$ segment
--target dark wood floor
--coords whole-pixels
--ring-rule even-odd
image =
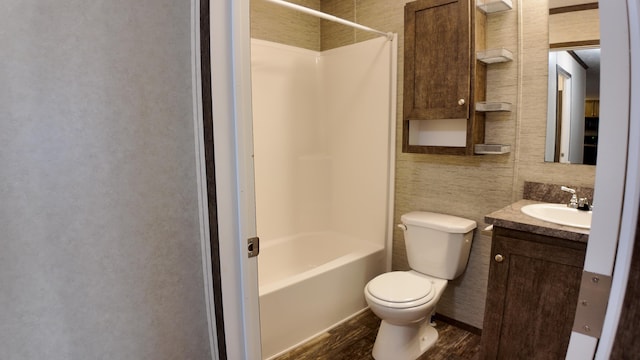
[[[371,353],[380,321],[373,313],[368,310],[331,330],[320,335],[307,343],[276,358],[276,360],[346,360],[373,359]],[[480,345],[480,336],[441,321],[436,320],[439,337],[437,343],[422,356],[419,360],[434,359],[467,360],[474,359],[479,351]]]

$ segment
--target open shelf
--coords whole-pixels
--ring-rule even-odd
[[[481,51],[477,53],[477,60],[487,64],[499,63],[504,62],[513,61],[513,53],[505,48],[500,48],[498,49],[492,49]]]
[[[501,144],[476,144],[474,148],[474,154],[503,154],[510,153],[511,149],[511,145]]]
[[[486,13],[492,13],[509,10],[513,9],[512,0],[477,0],[477,7],[481,10]]]
[[[476,102],[475,110],[479,112],[510,112],[511,110],[512,104],[507,102]]]

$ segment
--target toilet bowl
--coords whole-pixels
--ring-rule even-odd
[[[402,224],[398,225],[403,229],[408,261],[411,271],[396,271],[382,274],[373,279],[365,286],[364,293],[366,301],[373,313],[382,320],[371,355],[377,360],[412,360],[416,359],[434,345],[439,335],[431,323],[431,317],[435,312],[436,306],[449,281],[463,274],[467,264],[476,222],[471,220],[449,215],[427,212],[411,212],[401,216]]]
[[[375,342],[372,354],[375,360],[397,359],[415,359],[436,343],[438,333],[432,326],[430,321],[437,303],[447,284],[447,280],[432,277],[413,271],[395,271],[380,275],[369,282],[365,288],[365,299],[372,312],[382,320]]]

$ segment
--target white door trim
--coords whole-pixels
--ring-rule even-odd
[[[211,64],[215,167],[220,263],[226,351],[228,359],[261,359],[257,271],[257,258],[247,258],[246,239],[256,236],[253,173],[250,64],[249,0],[210,1]]]

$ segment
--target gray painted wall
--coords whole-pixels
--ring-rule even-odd
[[[0,16],[0,238],[0,359],[210,359],[199,232],[191,78],[190,2],[161,0],[124,1],[34,0],[14,1],[2,0]]]

